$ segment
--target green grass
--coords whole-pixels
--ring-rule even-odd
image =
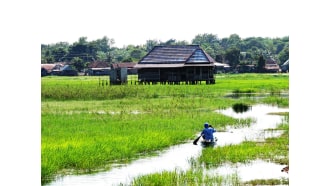
[[[135,186],[140,186],[144,185],[153,186],[180,186],[185,185],[189,186],[212,185],[229,185],[226,183],[229,183],[234,186],[236,185],[239,186],[239,180],[236,174],[231,175],[227,176],[214,176],[204,175],[203,171],[200,169],[196,170],[192,170],[184,171],[180,170],[170,171],[164,171],[160,173],[156,173],[148,175],[140,176],[139,177],[134,179],[130,185]]]
[[[224,163],[228,162],[235,163],[239,162],[243,163],[247,163],[252,160],[259,159],[264,159],[283,164],[288,164],[289,142],[289,133],[288,116],[288,112],[284,121],[278,128],[278,130],[284,130],[284,133],[280,137],[276,138],[268,138],[263,142],[259,142],[245,141],[239,144],[224,146],[225,147],[207,148],[203,149],[202,155],[198,159],[198,163],[207,165],[205,167],[216,167]]]
[[[173,97],[201,97],[205,98],[212,97],[218,97],[228,93],[246,92],[271,93],[285,91],[289,90],[288,84],[289,78],[287,75],[251,74],[232,74],[230,75],[216,76],[216,84],[212,85],[159,85],[161,84],[153,85],[130,85],[132,84],[118,86],[100,85],[100,82],[109,80],[107,76],[97,77],[89,76],[67,77],[57,77],[55,76],[43,77],[41,83],[42,87],[41,92],[41,97],[42,101],[49,100],[100,100],[130,98],[136,97],[148,99],[152,98]]]
[[[288,91],[288,76],[261,74],[245,74],[241,75],[233,75],[217,76],[216,85],[135,85],[109,86],[104,83],[109,77],[80,76],[76,77],[61,77],[51,76],[41,78],[41,138],[42,142],[41,149],[41,175],[43,183],[49,181],[57,174],[65,174],[69,172],[80,173],[92,172],[111,168],[112,162],[127,162],[144,155],[149,155],[158,150],[194,139],[206,120],[219,130],[228,125],[242,126],[250,123],[251,119],[241,120],[228,117],[214,112],[218,109],[230,107],[237,103],[254,104],[258,102],[266,102],[279,105],[288,106],[288,98],[263,99],[257,100],[246,98],[234,99],[226,98],[225,95],[238,91],[252,90],[258,93]]]
[[[86,111],[85,107],[74,107],[73,112],[69,112],[71,107],[78,103],[74,101],[62,102],[64,103],[51,102],[47,103],[48,110],[42,113],[42,168],[43,178],[55,173],[60,170],[69,169],[83,170],[90,172],[94,169],[101,166],[106,165],[114,161],[121,161],[126,162],[142,154],[147,154],[153,151],[165,148],[174,144],[178,144],[195,137],[195,133],[200,130],[202,122],[211,121],[220,129],[222,124],[235,125],[242,123],[249,123],[249,120],[239,120],[220,115],[213,112],[203,111],[191,111],[189,114],[185,111],[178,112],[169,110],[160,113],[157,108],[156,112],[149,112],[138,114],[131,114],[127,111],[123,113],[114,114],[101,112],[101,114],[94,110]],[[63,109],[63,113],[56,109],[59,105]],[[107,110],[101,107],[100,110]],[[48,108],[56,108],[54,110]],[[52,104],[57,105],[53,107]]]
[[[225,163],[246,163],[256,159],[262,159],[269,160],[273,162],[288,165],[289,163],[288,157],[289,153],[288,145],[289,141],[289,137],[288,135],[289,129],[288,120],[289,122],[288,113],[286,113],[282,124],[277,127],[277,130],[284,130],[284,132],[279,138],[269,138],[263,143],[247,141],[240,144],[213,148],[204,148],[201,156],[196,159],[190,159],[191,169],[187,171],[164,171],[160,173],[156,173],[135,178],[130,185],[156,185],[160,186],[173,185],[235,185],[272,185],[289,184],[289,179],[258,179],[245,182],[241,181],[238,175],[234,174],[227,177],[220,175],[205,175],[204,168],[213,168],[218,167]]]

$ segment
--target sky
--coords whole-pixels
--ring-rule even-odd
[[[41,20],[40,41],[43,44],[50,44],[62,41],[72,43],[77,41],[81,37],[87,37],[87,41],[99,39],[106,36],[115,40],[114,46],[121,47],[129,45],[140,45],[145,44],[147,40],[157,40],[166,41],[170,39],[183,40],[190,42],[196,35],[205,33],[214,34],[221,38],[228,37],[232,34],[238,34],[241,38],[252,37],[269,37],[273,38],[278,37],[289,36],[289,20],[286,12],[290,9],[286,2],[282,0],[276,1],[254,0],[245,1],[239,0],[222,1],[220,0],[168,0],[164,1],[150,0],[118,0],[106,1],[102,0],[86,1],[68,1],[59,0],[50,2],[46,1],[42,3],[40,16]]]
[[[152,0],[82,0],[78,1],[68,0],[28,0],[0,1],[0,21],[1,25],[0,42],[1,60],[5,65],[0,74],[1,89],[0,94],[1,111],[0,124],[0,143],[1,149],[0,162],[2,173],[1,183],[8,185],[40,185],[41,104],[40,95],[41,90],[40,75],[40,44],[48,44],[60,42],[74,43],[80,37],[87,37],[88,42],[106,36],[115,40],[115,46],[120,47],[131,44],[136,45],[144,44],[146,40],[153,39],[164,41],[171,39],[191,41],[197,34],[209,33],[216,34],[219,38],[228,37],[236,32],[241,38],[252,37],[278,37],[289,36],[290,40],[290,110],[290,185],[323,185],[329,181],[327,171],[313,171],[314,167],[328,167],[330,154],[327,150],[329,138],[329,112],[327,107],[330,103],[328,86],[329,62],[328,58],[330,38],[328,1],[324,0],[302,0],[298,1],[288,0]]]

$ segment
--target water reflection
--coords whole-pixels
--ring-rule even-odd
[[[249,106],[245,104],[241,103],[236,103],[238,104],[234,104],[232,107],[232,108],[236,113],[240,113],[247,112],[250,108],[251,110],[251,106]]]
[[[88,185],[98,186],[128,184],[136,177],[142,175],[165,171],[174,171],[175,169],[186,170],[190,168],[189,160],[192,158],[197,158],[200,154],[203,148],[199,145],[193,145],[192,142],[187,142],[189,143],[174,146],[164,151],[160,152],[158,156],[147,158],[143,158],[121,166],[114,168],[109,171],[97,173],[92,175],[70,175],[62,177],[47,185],[52,186],[70,186],[77,185],[81,186]],[[240,143],[245,140],[262,141],[269,137],[276,137],[282,134],[282,131],[264,130],[275,128],[282,120],[284,116],[274,115],[270,115],[267,113],[276,112],[288,112],[290,109],[282,109],[274,106],[264,105],[256,105],[253,106],[245,112],[236,112],[231,108],[224,110],[216,110],[215,112],[231,116],[235,118],[246,118],[250,117],[255,118],[256,122],[249,127],[241,128],[238,129],[229,127],[226,128],[226,132],[218,132],[213,135],[218,138],[216,146],[221,146]],[[210,171],[219,174],[231,173],[236,170],[243,181],[267,177],[267,179],[274,178],[279,178],[288,174],[281,172],[282,165],[278,165],[273,163],[261,161],[256,161],[253,163],[248,165],[244,164],[226,165]],[[263,177],[260,173],[265,174],[267,173],[263,171],[271,171],[276,173],[270,173]]]
[[[243,163],[238,163],[234,165],[230,164],[225,164],[218,168],[212,169],[207,172],[208,175],[220,175],[224,176],[234,174],[238,174],[240,179],[244,182],[256,179],[262,179],[283,178],[289,178],[289,176],[287,173],[281,172],[281,170],[284,166],[272,162],[268,162],[263,160],[256,160],[249,163],[241,164]]]

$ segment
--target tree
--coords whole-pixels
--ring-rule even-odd
[[[111,46],[115,43],[114,39],[109,39],[109,38],[105,36],[101,39],[96,40],[98,51],[100,51],[105,52],[105,53],[110,51]]]
[[[160,45],[175,45],[176,44],[176,40],[174,39],[169,39],[168,41],[160,43]]]
[[[78,57],[80,58],[85,60],[83,61],[89,61],[88,56],[91,57],[92,55],[88,52],[91,50],[88,50],[88,43],[84,41],[83,37],[82,39],[81,37],[79,42],[72,43],[74,44],[69,47],[68,60],[71,61],[74,57]]]
[[[55,62],[57,62],[64,61],[64,60],[68,53],[68,49],[63,47],[59,47],[54,49],[53,49],[52,53],[51,51],[53,57],[54,57]]]
[[[203,44],[210,44],[214,42],[218,42],[219,40],[217,36],[217,35],[205,33],[203,34],[199,34],[196,36],[195,37],[192,41],[192,44],[202,45]]]
[[[216,61],[222,63],[226,62],[225,61],[225,51],[218,51],[220,52],[216,55],[215,60]]]
[[[263,56],[262,54],[259,54],[257,66],[256,69],[257,67],[257,72],[264,72],[265,63],[266,61]]]
[[[122,62],[133,62],[133,61],[132,57],[130,57],[123,59]]]
[[[145,46],[145,47],[148,53],[149,52],[154,48],[154,46],[161,44],[160,43],[160,42],[156,40],[147,40]]]
[[[282,64],[289,59],[289,45],[287,45],[287,47],[286,45],[280,53],[279,52],[278,59],[280,60],[280,64]]]
[[[199,34],[192,40],[192,44],[200,45],[203,50],[207,53],[213,58],[216,58],[216,55],[221,53],[222,48],[220,45],[220,41],[217,36],[218,35],[203,33],[205,34]]]
[[[42,57],[42,63],[46,64],[49,63],[53,63],[55,60],[51,53],[52,52],[48,49],[45,50],[47,51],[45,51],[43,56]]]
[[[143,51],[139,49],[135,49],[131,51],[130,54],[131,58],[133,58],[139,60],[143,57]]]
[[[258,50],[262,50],[266,49],[264,41],[264,39],[259,37],[250,37],[245,39],[244,38],[243,43],[241,47],[242,50],[246,51],[250,49],[254,50],[257,49]],[[255,49],[251,49],[254,48],[255,48]]]
[[[118,62],[120,62],[124,60],[124,59],[128,59],[130,57],[130,53],[129,55],[127,48],[119,49],[121,48],[113,48],[111,52],[111,63]]]
[[[264,41],[265,46],[267,51],[271,54],[275,54],[276,50],[276,47],[274,45],[273,40],[269,38],[265,38]]]
[[[99,61],[107,61],[108,57],[107,53],[106,53],[102,51],[97,51],[96,54],[96,59]]]
[[[87,37],[81,37],[78,39],[78,43],[81,44],[87,44],[88,42],[87,41]]]
[[[78,71],[82,71],[85,67],[84,63],[82,59],[78,57],[75,57],[72,59],[73,65]]]
[[[189,45],[189,42],[184,40],[180,41],[176,41],[176,45]]]
[[[240,49],[236,47],[232,47],[228,49],[227,49],[225,53],[225,59],[229,61],[229,65],[233,67],[234,68],[241,62],[239,61],[240,55]]]
[[[231,47],[235,47],[239,49],[240,49],[241,43],[241,39],[239,35],[237,34],[231,34],[228,39],[228,45]]]
[[[145,45],[130,45],[122,48],[112,47],[114,40],[104,36],[103,38],[88,42],[86,37],[80,37],[77,42],[70,44],[66,42],[57,42],[59,43],[49,45],[41,44],[41,63],[47,63],[75,61],[79,58],[84,64],[96,60],[109,62],[136,61],[140,60],[146,53],[151,51],[154,46],[162,44],[171,45],[188,45],[188,41],[178,41],[172,38],[164,42],[156,40],[147,40]],[[277,38],[274,39],[258,37],[250,37],[242,40],[237,34],[231,34],[229,37],[220,39],[214,34],[205,33],[196,35],[192,42],[192,44],[200,45],[201,48],[217,61],[222,62],[228,61],[234,67],[241,62],[247,63],[251,63],[252,61],[257,64],[261,53],[264,58],[271,57],[280,61],[279,64],[283,64],[289,57],[289,37]],[[239,53],[245,54],[239,60]]]

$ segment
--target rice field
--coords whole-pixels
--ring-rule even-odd
[[[111,169],[112,163],[127,162],[143,156],[148,156],[161,149],[190,140],[194,139],[206,120],[219,130],[230,125],[243,125],[251,123],[249,119],[241,120],[218,114],[213,111],[217,109],[230,107],[236,103],[253,104],[259,102],[284,106],[288,106],[288,98],[277,97],[277,93],[288,92],[289,87],[289,76],[278,74],[228,74],[217,76],[216,84],[212,85],[201,84],[195,85],[136,85],[130,82],[126,85],[109,86],[108,77],[83,76],[73,77],[62,77],[50,76],[41,78],[41,164],[42,182],[50,182],[56,175],[88,173]],[[225,97],[225,95],[240,92],[269,93],[273,96],[262,99],[252,99],[245,97],[234,99]],[[252,144],[245,144],[245,149],[254,148]],[[219,160],[212,160],[216,164],[220,163]],[[207,152],[203,152],[202,161]],[[137,78],[131,75],[132,80]],[[284,153],[288,149],[282,149]]]

